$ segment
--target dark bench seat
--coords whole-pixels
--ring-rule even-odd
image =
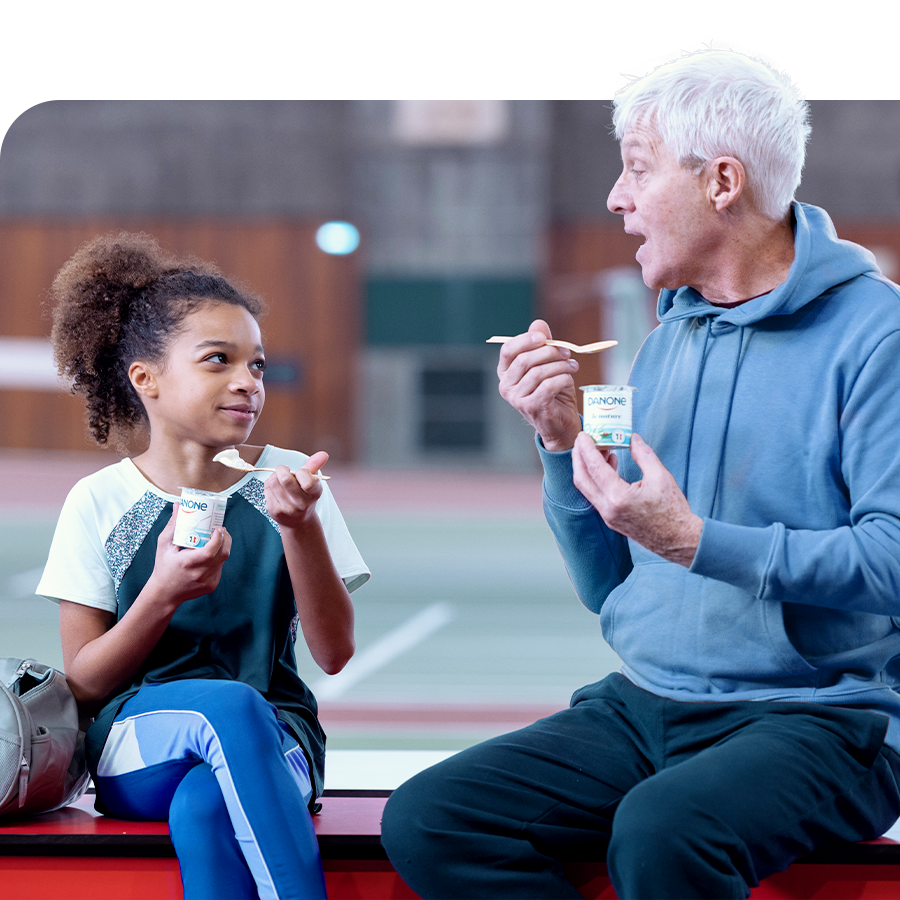
[[[4,900],[166,900],[182,897],[178,867],[165,823],[124,821],[100,816],[93,809],[93,795],[87,795],[69,808],[33,819],[0,824],[0,880]],[[401,881],[385,857],[379,841],[381,813],[389,791],[327,791],[322,799],[322,811],[314,818],[330,900],[373,898],[377,900],[414,900],[417,896]],[[871,843],[841,846],[800,860],[787,871],[770,877],[752,893],[753,900],[892,900],[900,899],[900,843],[883,838]],[[588,898],[615,900],[603,864],[573,861],[566,867],[570,878]]]

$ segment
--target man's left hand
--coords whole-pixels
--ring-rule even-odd
[[[601,452],[590,436],[583,432],[577,437],[573,451],[574,484],[597,511],[608,526],[667,560],[689,567],[697,549],[702,528],[702,519],[692,513],[687,500],[672,476],[649,446],[635,433],[631,439],[631,454],[644,476],[641,481],[631,484],[617,475],[615,455]]]

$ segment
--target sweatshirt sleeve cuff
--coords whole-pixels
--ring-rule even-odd
[[[760,598],[764,592],[765,576],[772,551],[773,534],[771,528],[760,528],[731,524],[705,517],[698,547],[689,570],[694,573],[733,585],[749,592]]]
[[[590,508],[590,504],[573,483],[572,450],[555,452],[547,450],[542,443],[540,436],[536,435],[535,439],[544,472],[543,489],[546,499],[555,506],[567,509],[578,510]]]

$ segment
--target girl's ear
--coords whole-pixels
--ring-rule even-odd
[[[140,361],[135,361],[129,367],[128,374],[132,385],[142,399],[155,398],[158,394],[158,385],[156,380],[154,371],[147,362]]]

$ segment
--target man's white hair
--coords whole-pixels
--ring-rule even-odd
[[[747,186],[759,212],[777,221],[785,217],[800,181],[810,129],[808,106],[787,76],[759,60],[735,52],[720,50],[701,50],[656,68],[647,75],[629,82],[614,98],[613,122],[618,140],[633,126],[651,127],[682,165],[699,172],[707,162],[721,156],[732,156],[742,162],[747,175]]]

